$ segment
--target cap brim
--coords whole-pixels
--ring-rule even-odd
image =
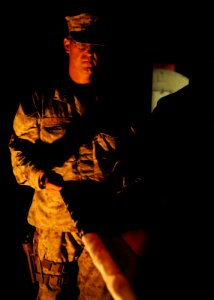
[[[106,42],[105,43],[104,35],[103,34],[99,32],[95,32],[92,30],[86,30],[82,31],[74,31],[70,32],[70,36],[76,41],[82,43],[92,44],[96,45],[105,46]]]

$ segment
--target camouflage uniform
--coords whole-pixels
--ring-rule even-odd
[[[20,185],[26,185],[31,187],[35,190],[28,215],[28,222],[37,229],[34,239],[35,250],[43,270],[37,270],[38,276],[42,275],[40,279],[40,289],[37,299],[57,299],[56,295],[61,293],[62,286],[67,280],[67,275],[73,272],[77,275],[78,268],[75,262],[79,261],[79,273],[78,282],[80,289],[84,287],[78,299],[112,299],[98,271],[93,266],[91,259],[84,249],[81,237],[81,233],[77,227],[77,220],[72,219],[72,215],[60,192],[41,188],[39,177],[41,171],[53,171],[62,176],[64,182],[73,181],[83,181],[88,180],[100,182],[105,182],[114,174],[120,165],[122,144],[125,134],[129,137],[125,149],[134,136],[133,131],[120,120],[118,125],[118,115],[100,94],[91,93],[90,105],[75,93],[75,84],[68,79],[64,82],[51,83],[50,88],[39,89],[21,102],[14,119],[14,131],[9,144],[14,175]],[[63,272],[59,267],[69,262],[73,262],[68,267],[68,271],[63,268]],[[74,294],[78,296],[78,291],[74,289]],[[88,195],[86,201],[90,201],[90,195]],[[84,257],[84,264],[81,256],[81,252]],[[58,263],[55,268],[52,263]],[[47,275],[47,282],[43,279]],[[122,182],[120,177],[118,183]],[[73,200],[78,202],[78,198]]]

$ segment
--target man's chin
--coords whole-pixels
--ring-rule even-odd
[[[91,66],[85,66],[82,68],[84,72],[86,72],[90,74],[94,73],[95,68]]]

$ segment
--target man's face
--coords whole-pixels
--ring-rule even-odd
[[[86,81],[90,81],[91,76],[93,75],[99,63],[100,57],[101,52],[103,47],[91,44],[80,43],[74,40],[69,38],[64,40],[64,44],[66,52],[69,54],[69,73],[72,79],[77,82],[82,83],[89,83]]]

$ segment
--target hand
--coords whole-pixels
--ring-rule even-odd
[[[42,172],[40,178],[40,187],[43,189],[49,190],[60,191],[62,189],[63,185],[63,179],[61,175],[54,172],[55,171],[51,171],[46,173],[44,172]]]

